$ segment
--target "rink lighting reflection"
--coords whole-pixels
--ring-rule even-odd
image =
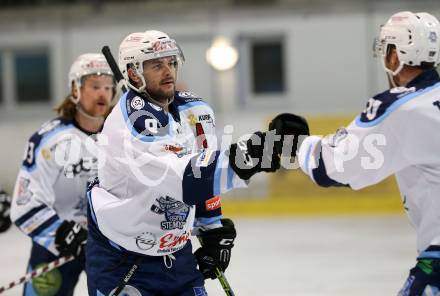
[[[224,37],[217,37],[214,41],[210,48],[206,51],[206,59],[211,66],[215,69],[219,71],[223,71],[228,70],[234,67],[238,60],[238,54],[237,50],[233,47],[228,39]]]

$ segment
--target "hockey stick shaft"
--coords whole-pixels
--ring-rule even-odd
[[[73,260],[75,258],[72,256],[65,256],[57,259],[49,263],[45,266],[41,267],[26,274],[24,276],[17,280],[12,282],[7,285],[0,287],[0,294],[18,285],[22,284],[40,276],[45,273],[49,272]]]
[[[132,266],[126,275],[117,287],[109,296],[119,296],[120,294],[128,283],[128,282],[134,274],[137,269],[143,258],[141,257],[139,257]]]
[[[113,73],[117,83],[121,84],[121,88],[124,93],[127,92],[127,88],[125,84],[125,80],[113,56],[109,47],[110,46],[104,45],[101,51],[105,57]]]
[[[216,268],[215,273],[215,274],[221,285],[224,291],[227,296],[235,296],[235,295],[226,277],[222,271],[218,268]]]

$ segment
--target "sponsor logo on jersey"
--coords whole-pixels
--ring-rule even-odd
[[[196,162],[196,166],[199,167],[207,167],[212,161],[211,159],[214,152],[213,150],[204,150],[197,159]]]
[[[214,197],[205,201],[205,207],[207,211],[211,211],[220,208],[221,206],[220,196],[215,196],[217,197]]]
[[[198,119],[200,120],[198,121],[206,121],[210,122],[212,121],[211,116],[210,114],[201,114],[203,115],[199,115]]]
[[[168,152],[174,153],[179,158],[190,153],[188,149],[185,147],[181,146],[177,144],[173,145],[167,144],[163,146],[163,151]]]
[[[73,178],[78,175],[82,173],[84,173],[95,176],[97,171],[98,161],[99,160],[95,157],[85,157],[81,159],[76,163],[71,164],[67,164],[64,168],[64,175],[68,178]]]
[[[49,160],[51,155],[50,150],[46,148],[44,148],[41,150],[41,154],[42,156],[45,160]]]
[[[190,207],[184,203],[180,201],[174,199],[168,196],[164,197],[160,197],[159,199],[156,199],[157,204],[153,204],[150,210],[157,214],[164,215],[165,217],[165,221],[161,221],[160,225],[162,230],[183,229],[185,225],[190,211]]]
[[[158,252],[161,253],[170,252],[174,252],[183,248],[186,243],[190,238],[190,232],[185,232],[181,235],[176,235],[172,233],[168,233],[163,236],[159,239],[159,248]]]
[[[157,244],[155,235],[153,233],[149,232],[143,232],[143,233],[135,237],[136,244],[138,248],[145,251],[150,249],[154,247]]]
[[[186,91],[180,91],[179,94],[180,97],[185,98],[196,98],[194,99],[200,98],[197,95],[192,92]]]
[[[190,113],[187,118],[188,118],[188,122],[191,127],[195,127],[195,126],[197,122],[196,116],[194,114]]]
[[[19,205],[24,205],[28,203],[33,195],[33,194],[29,189],[30,181],[31,180],[23,177],[20,177],[18,183],[18,187],[17,198],[15,198],[16,204]]]
[[[133,109],[138,110],[142,109],[145,105],[145,101],[141,98],[139,96],[135,96],[131,101],[130,105]]]

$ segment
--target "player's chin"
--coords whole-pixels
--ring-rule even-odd
[[[93,115],[97,117],[104,116],[108,114],[110,108],[108,104],[104,105],[99,105],[95,106],[94,110],[93,111]]]
[[[161,86],[161,90],[164,94],[169,95],[173,95],[175,91],[175,84],[173,83],[165,83],[167,84],[162,84]]]

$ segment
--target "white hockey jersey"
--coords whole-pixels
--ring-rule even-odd
[[[167,255],[183,248],[189,238],[194,221],[196,207],[204,206],[207,211],[217,208],[219,203],[217,196],[233,188],[246,186],[246,182],[242,180],[234,173],[224,152],[216,150],[217,144],[213,111],[205,102],[188,92],[176,92],[174,100],[169,106],[169,113],[131,90],[120,98],[119,102],[106,120],[102,133],[104,143],[100,143],[99,168],[98,172],[100,185],[93,187],[89,195],[92,225],[106,238],[113,247],[146,255],[155,256]]]
[[[98,161],[97,156],[96,137],[80,129],[76,123],[57,118],[46,123],[29,139],[22,166],[19,172],[13,194],[13,200],[11,206],[11,219],[23,232],[31,237],[33,241],[43,246],[56,255],[59,255],[54,245],[55,233],[63,220],[73,220],[86,226],[87,220],[87,201],[86,197],[87,183],[96,177]]]
[[[335,134],[323,138],[316,136],[307,137],[301,145],[298,156],[301,168],[316,183],[322,186],[349,186],[354,189],[360,189],[377,183],[395,173],[405,209],[417,233],[417,248],[420,253],[431,245],[440,245],[440,136],[439,132],[440,122],[440,80],[436,71],[432,70],[421,74],[405,87],[394,88],[369,99],[366,109],[346,128],[339,129]]]

